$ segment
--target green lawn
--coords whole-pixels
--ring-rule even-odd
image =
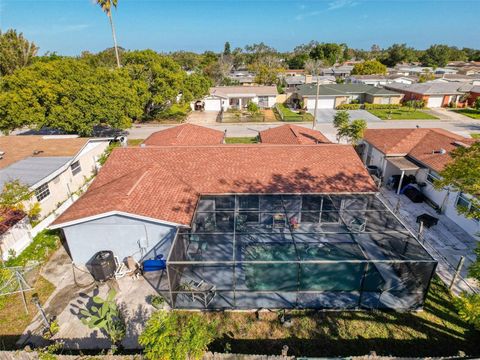
[[[256,137],[228,137],[224,139],[227,144],[253,144],[258,143],[258,142]]]
[[[368,110],[369,112],[383,120],[434,120],[438,118],[424,111],[420,110],[412,110],[408,108],[401,108],[399,109],[382,109]]]
[[[277,104],[275,110],[281,112],[282,116],[279,115],[281,114],[277,114],[279,118],[278,120],[281,121],[290,122],[288,121],[294,122],[299,121],[297,122],[302,122],[313,121],[313,115],[309,113],[306,113],[300,114],[293,111],[283,104]]]
[[[143,143],[144,139],[128,139],[127,142],[128,146],[129,146],[133,147],[138,146],[142,143]]]
[[[476,139],[480,139],[480,133],[472,133],[470,134],[472,138]]]
[[[474,119],[480,119],[480,111],[474,109],[469,108],[465,109],[461,109],[451,110],[456,112]]]
[[[289,347],[288,355],[326,357],[367,355],[373,350],[379,355],[406,356],[456,356],[460,350],[469,355],[480,355],[480,348],[478,344],[480,333],[472,328],[459,318],[452,303],[452,297],[439,279],[434,278],[423,311],[402,313],[390,311],[358,311],[330,312],[299,310],[286,312],[286,317],[291,319],[291,326],[283,326],[279,320],[279,313],[274,311],[259,314],[236,312],[218,312],[204,313],[202,315],[218,322],[218,334],[215,341],[209,346],[209,350],[219,352],[259,354],[280,354],[284,344]]]

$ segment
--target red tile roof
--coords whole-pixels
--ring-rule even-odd
[[[215,145],[223,143],[224,136],[224,132],[192,124],[187,123],[153,133],[144,142],[144,144],[152,146],[181,145]]]
[[[200,194],[254,193],[266,194],[277,193],[338,193],[377,192],[376,187],[352,146],[332,144],[326,144],[321,146],[231,145],[190,147],[186,146],[172,147],[116,148],[86,193],[55,221],[57,225],[112,211],[124,212],[189,226]]]
[[[265,144],[307,144],[330,143],[330,142],[321,132],[300,126],[287,124],[273,128],[272,128],[259,132],[261,142]]]
[[[407,155],[435,171],[439,172],[453,159],[449,153],[462,144],[469,145],[476,140],[463,137],[443,129],[437,128],[425,129],[427,128],[416,129],[366,129],[363,139],[372,145],[386,155]],[[446,150],[446,154],[433,153],[442,149]]]

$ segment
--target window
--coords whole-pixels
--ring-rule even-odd
[[[466,194],[460,193],[459,194],[456,201],[456,207],[459,208],[466,210],[469,213],[477,212],[479,210],[472,204],[472,200]],[[480,219],[476,218],[473,220],[480,221]]]
[[[220,196],[215,198],[215,209],[218,210],[234,209],[235,207],[235,197],[233,196]]]
[[[37,199],[37,201],[41,202],[42,200],[46,198],[50,195],[50,191],[48,185],[48,183],[42,185],[35,190],[35,195]]]
[[[426,178],[426,182],[433,185],[434,182],[440,180],[440,177],[434,173],[430,171],[429,172]]]
[[[268,107],[268,97],[266,96],[259,96],[258,99],[258,105],[261,107]]]
[[[259,206],[259,197],[257,196],[240,196],[239,198],[238,196],[239,205],[238,205],[240,210],[248,209],[251,210],[258,210]]]
[[[72,175],[75,175],[81,172],[81,166],[79,160],[71,164],[70,169],[71,167]]]

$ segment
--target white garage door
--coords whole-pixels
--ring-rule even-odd
[[[433,108],[437,108],[442,106],[443,102],[443,96],[430,96],[427,103],[427,107]]]
[[[318,109],[334,109],[335,105],[335,98],[319,98],[318,101]],[[307,102],[307,109],[310,110],[314,110],[315,108],[315,99],[308,99]]]
[[[219,99],[205,99],[204,101],[205,105],[204,110],[207,111],[220,111],[221,109],[221,100]]]

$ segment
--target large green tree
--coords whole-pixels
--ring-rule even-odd
[[[24,38],[22,33],[17,33],[17,30],[10,29],[3,33],[0,30],[0,75],[6,75],[11,74],[16,70],[27,66],[31,64],[38,51],[38,47],[33,43]]]
[[[90,135],[95,125],[106,125],[116,128],[124,129],[130,127],[132,119],[139,119],[142,115],[147,89],[145,84],[132,78],[126,69],[120,69],[114,70],[104,67],[95,68],[80,60],[70,59],[63,59],[47,62],[39,62],[29,67],[17,71],[12,75],[4,77],[0,87],[0,130],[8,132],[21,126],[50,127],[62,130],[69,133],[77,133],[83,135]]]
[[[449,61],[459,61],[467,60],[467,54],[463,51],[455,47],[450,47],[447,45],[436,44],[429,47],[420,58],[421,61],[424,66],[437,67],[441,67],[446,66]]]
[[[323,61],[327,66],[332,66],[339,62],[343,61],[344,52],[344,48],[342,45],[334,43],[321,43],[323,44],[318,44],[314,47],[312,49],[309,54],[312,59],[319,60]]]
[[[381,61],[388,66],[393,67],[399,63],[408,62],[418,61],[418,57],[416,52],[414,48],[409,47],[405,44],[394,44],[386,50],[385,58]]]
[[[386,74],[387,69],[385,65],[376,60],[368,60],[363,62],[355,64],[354,69],[353,67],[352,74],[355,75],[382,75]]]

